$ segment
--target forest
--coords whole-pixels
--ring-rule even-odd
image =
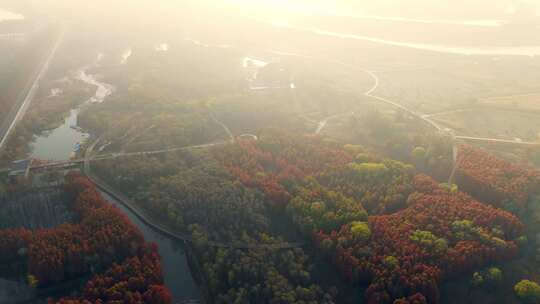
[[[112,303],[119,300],[125,303],[171,303],[171,297],[168,290],[164,287],[160,261],[155,245],[145,242],[140,232],[120,211],[106,202],[93,184],[85,177],[77,173],[72,173],[67,176],[64,190],[69,198],[66,204],[76,215],[79,220],[74,223],[66,223],[51,229],[30,230],[18,228],[0,230],[0,258],[2,263],[21,264],[27,272],[26,279],[31,287],[45,290],[49,287],[64,283],[84,280],[79,291],[75,293],[71,292],[66,297],[58,299],[49,299],[48,303]]]
[[[410,157],[419,161],[416,166],[376,155],[357,145],[343,144],[321,136],[308,135],[270,128],[257,133],[258,140],[238,138],[235,143],[213,147],[210,151],[193,151],[171,152],[159,157],[143,156],[124,162],[100,161],[93,165],[96,172],[127,193],[150,214],[178,230],[191,232],[194,239],[193,248],[209,289],[209,298],[218,303],[241,301],[270,303],[277,300],[277,285],[284,289],[278,294],[289,294],[286,302],[309,301],[315,298],[337,303],[351,299],[350,288],[363,290],[366,303],[440,303],[441,289],[448,280],[474,275],[469,286],[491,286],[487,282],[502,281],[502,272],[497,266],[521,258],[529,248],[528,240],[536,226],[524,214],[502,206],[506,197],[522,198],[513,204],[525,208],[527,201],[538,195],[538,170],[512,164],[482,149],[464,145],[459,150],[457,186],[441,183],[424,173],[435,167],[425,166],[418,154]],[[253,244],[269,244],[287,241],[303,241],[319,253],[301,249],[274,251],[263,248],[244,250],[213,248],[208,242],[223,241]],[[283,266],[282,254],[288,254],[294,266]],[[286,224],[295,228],[284,231],[278,227]],[[263,276],[273,268],[276,276]],[[325,279],[333,273],[340,275],[330,280]],[[264,256],[264,266],[255,264]],[[303,273],[304,279],[300,280],[296,271]],[[237,262],[250,268],[237,268]],[[466,189],[480,189],[477,193]],[[253,270],[270,268],[261,272]]]

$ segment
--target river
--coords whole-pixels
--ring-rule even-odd
[[[149,227],[142,222],[130,211],[121,204],[106,194],[102,193],[107,200],[124,212],[143,234],[146,240],[157,244],[161,258],[165,284],[170,289],[175,303],[200,298],[197,285],[191,275],[182,243],[164,236]],[[70,115],[61,126],[38,137],[33,144],[33,150],[32,157],[53,160],[67,160],[73,152],[73,147],[88,137],[77,125],[77,118],[81,108],[71,109]],[[75,78],[96,87],[95,95],[83,102],[81,106],[90,106],[94,103],[102,103],[116,90],[113,85],[100,81],[97,76],[89,73],[89,69],[98,67],[104,55],[100,53],[93,63],[82,68],[77,73]],[[132,52],[130,48],[123,54],[122,59],[127,61]]]
[[[154,230],[146,225],[134,214],[120,203],[107,194],[102,192],[103,197],[111,203],[116,206],[127,215],[132,222],[136,225],[143,234],[146,241],[156,243],[161,257],[162,267],[164,276],[165,284],[170,290],[173,297],[174,303],[178,303],[182,301],[186,301],[200,298],[197,286],[192,277],[185,253],[183,251],[183,243],[169,238]]]
[[[36,138],[32,144],[32,150],[31,157],[39,159],[58,161],[69,159],[84,141],[88,138],[88,134],[84,133],[78,126],[78,115],[80,111],[80,107],[70,110],[70,115],[65,119],[62,125],[52,130],[45,132]],[[83,102],[82,105],[83,106],[93,103],[102,103],[113,93],[115,89],[113,85],[102,82],[98,80],[96,75],[88,74],[89,70],[98,66],[103,58],[103,54],[99,54],[96,59],[92,64],[82,67],[76,74],[75,78],[97,88],[95,93],[90,99]],[[56,93],[61,94],[61,92]]]

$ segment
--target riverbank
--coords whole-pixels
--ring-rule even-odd
[[[146,240],[156,243],[162,260],[165,284],[170,290],[174,301],[183,301],[197,299],[201,298],[199,290],[201,286],[197,284],[193,277],[193,272],[188,261],[188,258],[184,250],[187,244],[175,236],[166,233],[150,221],[143,215],[135,210],[131,205],[125,203],[126,198],[121,194],[115,191],[109,186],[94,175],[88,174],[89,177],[102,192],[107,201],[116,206],[141,230]]]
[[[57,93],[46,96],[41,92],[34,106],[28,110],[25,118],[15,129],[14,133],[6,144],[6,150],[2,155],[2,161],[7,162],[16,159],[21,159],[29,157],[46,160],[66,160],[73,156],[77,149],[76,145],[81,145],[90,136],[79,127],[78,119],[80,112],[95,103],[101,103],[113,93],[116,88],[112,85],[99,81],[97,76],[89,73],[89,70],[97,68],[103,58],[103,54],[98,54],[95,61],[81,68],[62,80],[51,81],[46,85],[51,87],[50,91]],[[48,117],[43,117],[46,113]]]

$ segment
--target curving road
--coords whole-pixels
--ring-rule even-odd
[[[320,134],[321,131],[325,128],[327,124],[330,120],[338,118],[343,116],[354,115],[354,112],[349,112],[347,113],[335,114],[326,118],[325,118],[319,122],[318,123],[317,129],[315,130],[315,134]]]
[[[211,112],[210,111],[210,116],[212,120],[221,126],[228,135],[230,139],[230,142],[234,142],[235,141],[235,137],[228,127],[227,125],[226,125],[215,117],[215,115]]]
[[[377,89],[379,85],[379,79],[375,73],[369,70],[361,69],[368,74],[373,78],[374,82],[374,86],[363,95],[373,98],[397,108],[424,122],[438,131],[444,130],[435,122],[424,115],[406,107],[403,105],[382,97],[373,94]]]

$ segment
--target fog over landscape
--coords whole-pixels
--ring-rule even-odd
[[[540,0],[383,0],[379,1],[325,0],[0,0],[0,304],[148,303],[152,304],[225,303],[372,304],[540,304]]]

